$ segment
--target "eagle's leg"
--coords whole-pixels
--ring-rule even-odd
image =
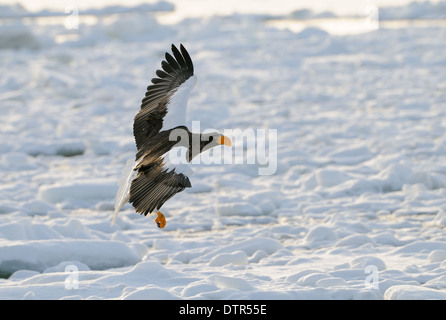
[[[155,219],[155,223],[156,222],[158,227],[160,228],[164,228],[166,224],[166,219],[164,215],[160,212],[157,213],[157,218]]]

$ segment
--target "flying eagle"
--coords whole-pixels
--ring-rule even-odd
[[[165,228],[166,220],[163,214],[159,211],[165,202],[178,193],[191,186],[189,178],[191,171],[188,165],[193,158],[202,152],[219,145],[231,146],[231,140],[217,132],[204,134],[191,132],[186,125],[186,111],[188,96],[197,82],[191,57],[181,43],[179,51],[173,44],[171,48],[173,56],[166,51],[165,58],[161,63],[162,70],[156,70],[157,77],[151,80],[141,104],[141,109],[134,118],[133,129],[137,151],[135,160],[130,160],[123,172],[116,198],[114,215],[112,225],[114,224],[119,211],[125,203],[130,202],[137,213],[147,215],[157,214],[155,221],[160,228]]]

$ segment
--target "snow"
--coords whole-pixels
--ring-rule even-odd
[[[79,29],[66,29],[64,14],[50,7],[31,12],[19,4],[0,6],[0,30],[0,54],[2,76],[0,80],[0,131],[0,299],[446,299],[446,136],[446,61],[444,57],[446,30],[440,18],[445,3],[420,2],[379,8],[384,20],[429,19],[430,23],[385,27],[354,34],[341,34],[311,25],[298,32],[276,27],[267,20],[282,18],[245,5],[243,12],[182,16],[180,3],[155,2],[140,8],[140,4],[84,9],[96,19],[79,18]],[[188,121],[200,120],[200,130],[246,130],[277,129],[277,143],[268,135],[260,137],[276,158],[275,174],[258,174],[265,162],[260,162],[251,144],[235,138],[233,148],[247,152],[227,154],[227,147],[214,151],[222,163],[192,163],[191,187],[168,201],[163,208],[168,225],[161,231],[152,219],[136,214],[130,204],[125,204],[111,227],[119,180],[129,158],[132,167],[136,151],[131,124],[151,78],[171,44],[184,43],[193,60],[198,81],[189,98]],[[323,17],[342,20],[341,14],[328,8],[313,14],[311,6],[301,13],[306,21]],[[287,2],[284,20],[300,13]]]
[[[401,7],[396,7],[392,6],[383,8],[380,13],[380,19],[388,20],[409,19],[443,19],[446,15],[446,4],[443,0],[436,3],[432,3],[428,1],[422,1],[420,2],[412,2],[405,6]]]
[[[0,27],[0,49],[16,49],[25,48],[34,49],[39,47],[40,45],[37,39],[33,35],[30,29],[25,25],[19,22],[17,23],[5,24]]]
[[[0,265],[3,274],[9,274],[18,270],[31,270],[43,272],[46,269],[55,266],[60,262],[71,260],[79,261],[85,264],[90,268],[100,270],[125,266],[135,264],[141,260],[140,254],[120,241],[84,239],[72,239],[68,240],[60,239],[50,239],[48,240],[28,240],[25,244],[21,241],[17,243],[13,241],[6,243],[2,242],[0,253],[1,258]]]

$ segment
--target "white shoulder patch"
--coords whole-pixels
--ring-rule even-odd
[[[186,114],[188,98],[190,93],[194,87],[197,81],[196,75],[193,75],[176,89],[175,93],[171,97],[169,102],[167,106],[167,113],[163,120],[163,126],[161,130],[162,131],[174,128],[186,124]]]
[[[168,172],[175,170],[176,173],[181,173],[187,176],[193,175],[193,171],[190,165],[187,161],[187,156],[188,148],[184,147],[174,147],[162,156],[164,165]]]

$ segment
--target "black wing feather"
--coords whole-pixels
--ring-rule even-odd
[[[165,78],[169,77],[169,73],[167,73],[161,70],[157,70],[156,73],[157,76],[163,79],[164,78]]]
[[[164,79],[156,78],[154,78],[150,81],[154,84],[162,83],[166,82]],[[146,94],[147,96],[147,91]]]
[[[176,73],[174,69],[165,61],[163,60],[161,64],[162,67],[165,72],[170,73]]]
[[[180,44],[180,49],[186,63],[188,71],[189,69],[192,73],[193,75],[194,69],[193,65],[192,60],[189,54],[182,44]]]
[[[177,62],[170,54],[166,52],[165,57],[167,61],[173,68],[177,70],[181,68],[180,67]]]
[[[186,62],[185,61],[182,55],[174,45],[172,45],[172,51],[176,60],[181,67],[182,68],[187,68]]]

